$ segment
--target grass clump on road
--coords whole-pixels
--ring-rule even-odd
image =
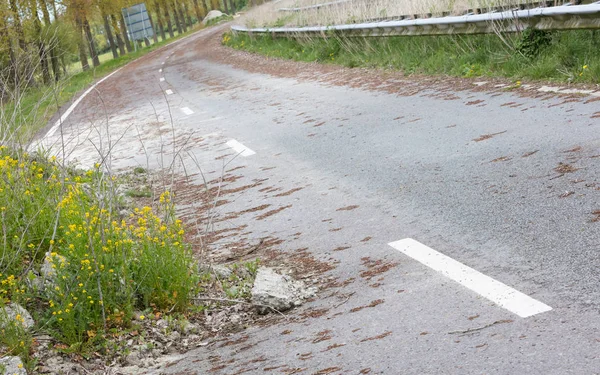
[[[439,74],[463,77],[477,77],[481,76],[588,83],[600,82],[600,33],[586,30],[546,32],[527,30],[521,34],[485,35],[426,36],[365,38],[346,38],[332,33],[326,38],[274,38],[268,35],[225,34],[222,43],[233,48],[261,54],[270,57],[343,65],[347,67],[361,67],[399,70],[407,74]]]
[[[19,154],[3,146],[0,150],[0,220],[2,227],[2,257],[0,261],[0,307],[2,311],[19,305],[29,311],[35,320],[34,331],[48,333],[61,343],[64,350],[76,352],[104,351],[103,343],[109,334],[131,327],[134,311],[184,313],[188,311],[198,287],[199,275],[190,248],[185,242],[181,221],[175,219],[171,194],[164,191],[155,207],[138,208],[124,216],[119,213],[118,181],[104,173],[98,164],[94,170],[83,171],[61,166],[54,160],[35,155]],[[27,358],[32,341],[30,333],[21,326],[19,315],[10,322],[3,318],[1,341],[7,352]]]

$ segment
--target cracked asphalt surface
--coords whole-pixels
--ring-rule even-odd
[[[228,159],[227,170],[236,177],[230,187],[241,187],[218,210],[224,214],[269,205],[267,209],[249,212],[215,223],[215,230],[248,226],[211,246],[215,253],[226,251],[238,240],[253,243],[266,236],[283,240],[278,249],[289,254],[307,247],[312,256],[334,268],[322,276],[336,284],[321,291],[319,297],[276,323],[248,329],[190,352],[155,373],[170,374],[600,374],[600,274],[599,243],[600,175],[599,101],[592,97],[537,92],[535,88],[508,90],[499,80],[473,85],[473,81],[439,77],[404,77],[400,73],[356,70],[267,59],[219,46],[222,27],[207,29],[153,53],[125,67],[86,97],[55,136],[42,140],[59,154],[88,166],[99,159],[98,149],[112,149],[110,167],[117,171],[141,165],[157,170],[171,165],[175,153],[179,173],[187,172],[200,193],[203,178],[194,169],[196,162],[210,179],[217,177]],[[393,249],[387,243],[410,237],[552,307],[552,311],[522,319]],[[180,208],[180,215],[190,220],[197,212],[193,188]],[[233,138],[257,153],[251,156],[238,156],[224,143]],[[265,218],[259,214],[277,210]]]

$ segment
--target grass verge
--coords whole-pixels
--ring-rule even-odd
[[[2,228],[0,270],[0,340],[3,354],[20,355],[30,369],[35,366],[29,354],[34,343],[32,332],[46,332],[61,344],[60,348],[67,352],[87,353],[93,350],[105,354],[107,338],[131,327],[134,311],[146,311],[150,314],[165,313],[188,313],[194,309],[193,299],[200,289],[200,275],[189,245],[185,244],[182,223],[175,218],[171,194],[164,191],[154,207],[137,208],[125,216],[118,192],[119,180],[105,174],[98,164],[94,170],[77,170],[60,165],[55,160],[16,152],[0,146],[0,224]],[[26,314],[9,314],[10,309],[19,311],[20,305],[30,312],[35,322],[33,329],[25,328]]]
[[[326,38],[273,38],[269,35],[256,36],[224,34],[223,44],[236,49],[244,50],[272,57],[341,65],[352,68],[356,67],[379,68],[398,70],[408,74],[439,74],[463,77],[504,77],[517,80],[524,79],[586,83],[596,83],[600,81],[600,35],[595,31],[583,30],[546,32],[534,30],[527,30],[519,34],[487,35],[428,36],[368,38],[346,38],[332,33]]]

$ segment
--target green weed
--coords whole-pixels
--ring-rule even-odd
[[[486,76],[507,78],[597,83],[600,79],[600,38],[596,32],[587,30],[559,31],[550,33],[532,30],[521,33],[504,34],[500,37],[494,34],[478,35],[389,37],[381,38],[345,38],[331,33],[327,38],[274,38],[269,35],[255,35],[251,37],[243,34],[225,34],[222,44],[235,48],[274,57],[310,62],[317,62],[342,65],[348,67],[366,67],[398,70],[408,74],[431,74],[470,77]]]

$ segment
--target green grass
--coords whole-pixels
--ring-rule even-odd
[[[146,47],[138,48],[138,50],[112,60],[112,53],[108,52],[100,56],[102,65],[84,72],[80,72],[72,75],[67,79],[61,81],[53,87],[42,87],[29,89],[17,103],[13,102],[6,103],[2,108],[3,113],[1,117],[3,136],[9,134],[16,143],[27,143],[40,129],[44,127],[55,112],[63,105],[68,102],[78,93],[98,80],[130,62],[143,56],[159,48],[199,30],[196,28],[184,33],[177,35],[172,39],[168,39]],[[80,62],[70,66],[68,70],[76,70],[78,65],[80,71]]]
[[[301,39],[273,38],[269,35],[251,37],[241,34],[235,35],[225,34],[222,44],[267,56],[301,61],[343,65],[347,67],[365,67],[398,70],[408,74],[428,74],[467,77],[504,77],[516,80],[525,79],[565,82],[596,83],[600,81],[600,35],[594,31],[578,30],[546,33],[541,37],[536,33],[511,34],[503,35],[505,43],[496,35],[427,36],[371,38],[344,38],[333,34],[326,38]]]
[[[182,222],[175,218],[171,193],[164,192],[155,206],[136,209],[129,215],[121,216],[118,212],[116,189],[112,182],[119,184],[119,180],[106,176],[98,164],[93,170],[83,171],[64,168],[52,159],[48,160],[38,155],[19,154],[0,145],[0,171],[4,177],[0,182],[0,222],[2,230],[0,273],[0,307],[16,302],[30,311],[36,322],[35,330],[48,333],[72,351],[85,352],[101,349],[109,330],[123,330],[131,326],[134,311],[187,313],[198,288],[199,273],[189,245],[185,243]],[[31,338],[21,325],[20,317],[8,322],[1,316],[0,354],[12,353],[28,359]]]

